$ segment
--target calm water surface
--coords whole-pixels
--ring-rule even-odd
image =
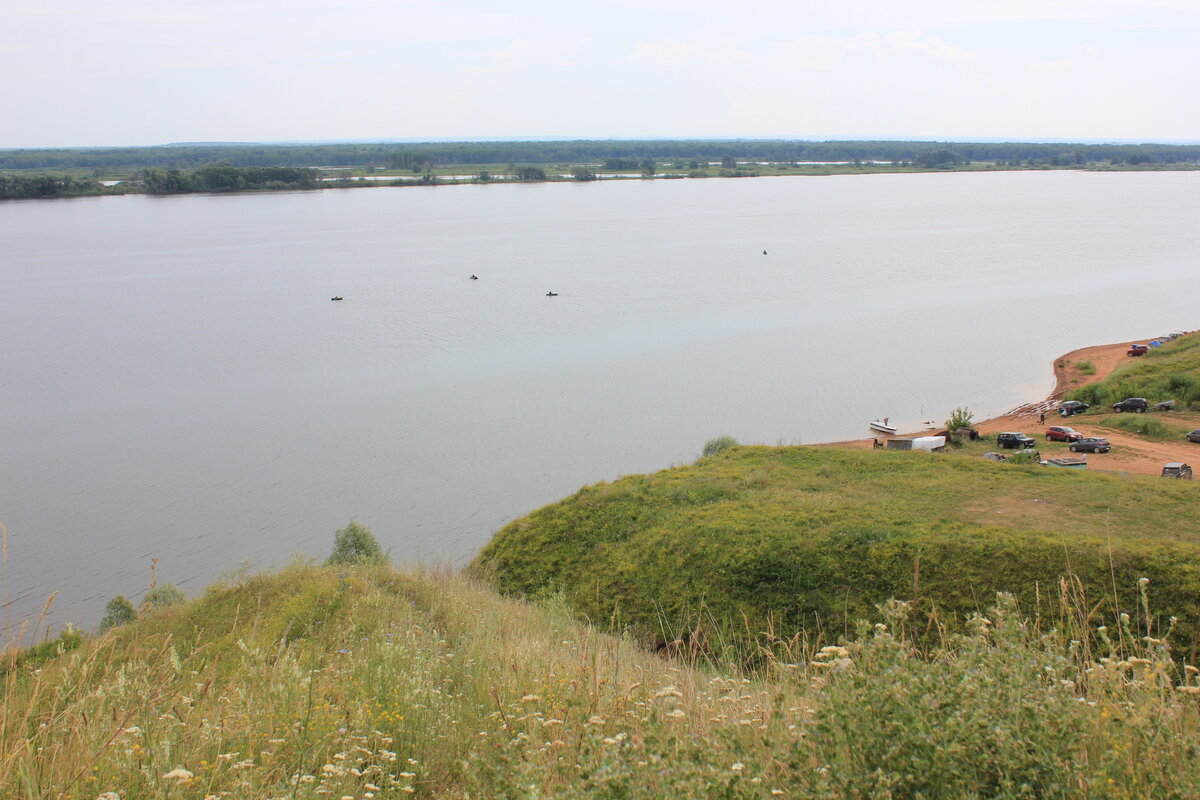
[[[277,567],[295,554],[326,555],[335,529],[354,517],[370,526],[397,562],[465,563],[503,523],[591,482],[692,461],[706,439],[725,432],[747,442],[816,442],[867,435],[866,421],[885,414],[905,427],[943,418],[957,405],[987,416],[1043,395],[1052,383],[1049,361],[1077,347],[1196,327],[1200,251],[1200,174],[1024,172],[368,189],[245,196],[119,197],[0,204],[0,518],[10,537],[3,586],[6,625],[37,615],[49,593],[59,591],[49,622],[94,625],[106,600],[119,592],[140,599],[157,556],[160,577],[194,593],[240,562]]]

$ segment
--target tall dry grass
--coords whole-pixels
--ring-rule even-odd
[[[185,606],[146,612],[136,623],[42,661],[10,652],[3,668],[4,707],[0,715],[0,796],[26,798],[203,798],[580,797],[860,798],[1200,797],[1197,670],[1180,665],[1151,621],[1148,586],[1139,587],[1143,611],[1097,629],[1078,584],[1063,582],[1055,599],[1026,616],[1008,596],[956,634],[914,637],[906,604],[891,602],[851,640],[833,644],[760,632],[762,668],[753,674],[693,656],[665,658],[574,620],[561,603],[530,605],[506,598],[456,573],[298,567],[217,588]]]

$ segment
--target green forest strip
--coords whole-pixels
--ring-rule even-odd
[[[424,168],[428,164],[560,164],[601,163],[612,158],[638,163],[644,160],[722,162],[852,162],[856,161],[923,162],[952,160],[996,163],[1013,166],[1035,163],[1062,166],[1106,162],[1126,165],[1200,163],[1200,145],[1139,144],[1007,143],[892,141],[716,140],[576,140],[572,141],[538,141],[311,144],[200,143],[143,147],[18,149],[0,150],[0,170],[126,170],[152,167],[193,169],[221,162],[236,166],[351,167],[370,165],[394,169]]]
[[[729,140],[682,140],[674,141],[613,141],[288,145],[180,145],[138,148],[91,148],[0,151],[0,199],[25,199],[138,193],[159,194],[262,191],[472,182],[569,180],[584,181],[641,178],[757,177],[764,175],[817,175],[941,170],[970,171],[993,169],[1179,170],[1200,168],[1200,146],[1158,145],[991,144],[924,142],[820,142]]]

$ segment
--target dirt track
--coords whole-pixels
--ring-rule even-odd
[[[1083,417],[1061,418],[1052,411],[1067,391],[1105,378],[1119,365],[1127,361],[1128,341],[1079,349],[1056,359],[1054,369],[1056,384],[1052,393],[1043,400],[1021,406],[1005,414],[978,423],[974,426],[982,433],[991,434],[1004,431],[1021,431],[1039,440],[1043,440],[1045,427],[1058,424],[1067,424],[1084,435],[1108,438],[1114,449],[1106,454],[1088,454],[1088,468],[1158,475],[1163,463],[1173,461],[1200,462],[1200,445],[1183,441],[1151,441],[1088,423]],[[1200,415],[1183,412],[1169,412],[1170,422],[1200,429]],[[872,448],[873,439],[867,439],[833,443],[839,446]],[[1091,361],[1095,371],[1090,375],[1083,375],[1075,365],[1081,361]],[[904,435],[920,435],[930,433],[932,429]],[[1038,421],[1044,411],[1047,417],[1044,425]]]

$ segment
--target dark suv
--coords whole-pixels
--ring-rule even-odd
[[[1089,408],[1089,405],[1080,401],[1071,400],[1060,403],[1059,408],[1059,412],[1063,417],[1077,414],[1081,414]]]
[[[1120,412],[1131,411],[1141,413],[1147,411],[1149,407],[1148,401],[1144,398],[1128,398],[1113,405],[1114,410]]]
[[[1032,438],[1023,433],[1015,432],[1003,432],[997,434],[996,442],[999,447],[1011,449],[1031,448],[1036,446],[1036,441]]]

